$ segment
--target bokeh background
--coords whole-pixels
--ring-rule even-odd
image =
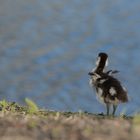
[[[128,90],[130,100],[128,104],[120,105],[118,112],[124,111],[128,114],[132,114],[140,110],[140,13],[140,0],[118,0],[114,1],[110,0],[0,0],[0,100],[5,99],[11,101],[16,101],[24,105],[24,99],[29,98],[36,102],[40,107],[50,109],[64,111],[76,111],[80,110],[95,113],[104,111],[104,107],[96,99],[94,90],[89,85],[89,79],[88,72],[94,67],[97,54],[101,51],[107,52],[109,55],[109,68],[119,70],[120,72],[117,76],[127,88]]]

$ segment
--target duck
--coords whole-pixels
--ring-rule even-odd
[[[99,52],[96,63],[96,67],[90,72],[88,74],[90,77],[90,85],[95,89],[97,97],[98,100],[106,106],[106,115],[110,115],[110,111],[111,105],[113,108],[112,114],[114,117],[117,108],[120,103],[124,103],[128,102],[128,94],[126,89],[117,78],[114,77],[114,74],[118,73],[120,71],[116,70],[111,70],[105,71],[105,70],[108,65],[108,54],[103,52],[101,52],[100,54]]]

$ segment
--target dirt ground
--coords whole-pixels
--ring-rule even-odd
[[[39,115],[34,115],[21,113],[1,112],[0,113],[0,140],[54,140],[106,140],[140,140],[140,125],[138,124],[134,124],[133,120],[132,118],[114,117],[116,118],[110,117],[106,117],[97,115],[81,113],[69,113],[71,114],[59,112],[51,113],[43,113]]]

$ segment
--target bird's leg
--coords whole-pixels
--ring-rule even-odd
[[[106,108],[107,110],[106,115],[108,116],[109,115],[110,105],[109,103],[106,103]]]
[[[112,114],[114,117],[115,113],[116,109],[117,109],[117,105],[113,105],[113,110]]]

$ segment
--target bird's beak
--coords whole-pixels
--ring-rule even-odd
[[[93,76],[95,74],[93,72],[89,72],[88,75]]]

